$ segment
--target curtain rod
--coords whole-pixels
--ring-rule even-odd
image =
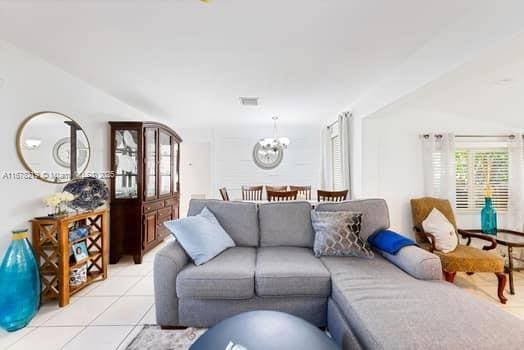
[[[515,135],[513,134],[509,134],[511,135],[455,135],[455,137],[464,138],[510,138],[515,138]],[[422,136],[425,138],[427,138],[431,136],[430,134],[423,134]],[[442,134],[434,134],[436,138],[437,137],[442,137]]]
[[[329,129],[340,122],[339,121],[338,119],[336,120],[327,126],[327,129]],[[352,117],[352,113],[350,112],[345,112],[340,115],[347,117]]]
[[[509,134],[511,135],[455,135],[455,137],[466,138],[503,138],[505,137],[509,138],[513,138],[516,136],[513,134]]]
[[[327,126],[328,129],[332,127],[337,124],[338,124],[338,120],[337,120],[333,122]]]

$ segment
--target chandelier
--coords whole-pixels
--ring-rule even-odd
[[[272,117],[273,123],[273,138],[264,138],[259,141],[261,148],[266,151],[275,151],[279,149],[286,149],[290,143],[290,139],[286,137],[278,137],[277,121],[280,118],[277,116]]]
[[[289,137],[278,137],[277,121],[279,117],[275,116],[273,118],[273,137],[269,138],[263,138],[256,143],[253,149],[253,159],[256,165],[261,168],[266,170],[275,168],[282,162],[284,154],[284,149],[286,149],[290,143]]]

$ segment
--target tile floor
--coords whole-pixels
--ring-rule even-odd
[[[61,309],[55,304],[49,303],[44,305],[28,327],[13,333],[0,333],[0,349],[19,350],[33,349],[44,350],[70,349],[75,350],[89,349],[104,350],[124,350],[145,324],[155,324],[152,274],[154,254],[160,247],[145,257],[142,265],[134,265],[131,258],[125,258],[117,265],[110,265],[110,280],[91,285],[73,297],[70,305]],[[470,276],[458,274],[456,278],[456,284],[475,296],[495,304],[524,320],[524,272],[516,273],[516,283],[517,295],[512,296],[507,289],[508,304],[504,305],[500,304],[496,296],[496,277],[489,274],[477,274]]]
[[[109,279],[103,282],[96,283],[82,290],[73,297],[69,306],[60,309],[55,303],[47,303],[42,306],[37,316],[33,319],[28,327],[13,333],[0,332],[0,349],[21,350],[33,349],[44,350],[54,350],[63,349],[80,350],[87,349],[108,350],[125,349],[138,333],[144,324],[155,324],[153,288],[153,261],[155,253],[163,246],[159,246],[153,251],[145,256],[142,265],[135,265],[130,257],[125,257],[116,265],[109,265]]]

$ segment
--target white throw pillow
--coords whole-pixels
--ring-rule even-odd
[[[435,208],[434,208],[428,216],[422,223],[422,226],[425,232],[432,234],[435,238],[435,246],[436,250],[446,253],[454,251],[458,244],[458,237],[454,227],[445,216],[442,212]]]

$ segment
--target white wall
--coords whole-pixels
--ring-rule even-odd
[[[415,108],[408,103],[393,106],[376,114],[372,117],[363,120],[363,196],[385,198],[389,204],[392,228],[408,235],[412,235],[412,224],[410,204],[410,199],[424,195],[424,190],[422,164],[422,148],[419,135],[430,132],[453,132],[457,134],[504,134],[515,130],[508,129],[495,121],[491,122],[477,120]],[[479,214],[458,214],[457,218],[458,224],[462,227],[474,228],[480,226]],[[500,225],[504,225],[505,215],[499,215]]]
[[[2,126],[0,130],[0,173],[21,171],[25,170],[17,156],[15,143],[17,130],[21,122],[30,114],[44,110],[56,111],[71,116],[83,127],[89,139],[92,149],[92,153],[88,171],[101,171],[109,169],[108,138],[107,120],[144,119],[143,114],[97,89],[49,64],[0,40],[0,115]],[[41,201],[44,197],[61,189],[62,186],[44,183],[38,180],[8,180],[0,177],[0,192],[2,196],[0,203],[0,252],[2,256],[10,241],[10,230],[20,227],[29,227],[29,220],[36,216],[45,215],[50,211]]]
[[[25,171],[16,154],[16,132],[21,122],[29,115],[38,111],[49,110],[60,112],[72,117],[84,128],[92,148],[91,160],[87,172],[107,171],[109,165],[107,120],[142,120],[148,118],[144,114],[52,65],[4,41],[0,41],[0,113],[2,125],[0,132],[0,173]],[[292,143],[286,152],[282,164],[275,170],[265,171],[256,167],[251,160],[251,150],[257,140],[272,135],[272,127],[270,123],[265,127],[242,126],[231,128],[178,130],[184,139],[181,148],[181,187],[184,207],[192,194],[204,194],[208,197],[218,198],[218,188],[225,185],[231,190],[233,198],[239,197],[239,186],[247,184],[311,184],[314,189],[318,188],[320,173],[320,126],[313,125],[291,126],[280,125],[280,133],[291,138]],[[10,242],[10,231],[15,228],[29,227],[29,220],[36,216],[46,215],[50,210],[41,202],[45,196],[60,190],[62,186],[45,183],[38,180],[8,180],[0,177],[0,192],[3,198],[0,204],[0,255],[4,252]],[[189,164],[198,165],[198,169],[188,170]],[[204,172],[192,177],[191,171]]]
[[[211,142],[195,142],[190,140],[185,142],[181,145],[180,164],[180,179],[181,187],[180,210],[180,215],[185,216],[187,212],[189,201],[192,196],[206,197],[210,197],[213,192],[211,188],[212,183],[211,176]]]
[[[280,166],[272,170],[262,170],[255,165],[252,159],[252,148],[259,139],[272,136],[272,126],[269,122],[267,126],[254,126],[250,125],[209,129],[183,129],[179,132],[184,140],[181,150],[196,148],[200,149],[199,153],[190,151],[195,157],[191,159],[191,163],[200,161],[196,157],[209,158],[211,162],[210,173],[210,183],[195,184],[196,179],[190,180],[191,189],[185,188],[183,179],[192,171],[186,168],[187,163],[181,165],[181,181],[182,202],[188,201],[192,194],[205,194],[209,198],[219,198],[218,188],[226,186],[232,199],[237,199],[241,197],[240,189],[242,185],[270,184],[277,185],[311,185],[315,194],[320,182],[320,125],[279,125],[279,134],[291,138],[291,144],[284,154],[284,158]],[[209,155],[204,154],[204,148],[200,148],[198,144],[209,144]],[[209,188],[209,192],[206,193],[201,189]],[[207,181],[208,177],[203,177],[202,181]],[[186,206],[185,202],[180,206]],[[193,193],[187,191],[198,191]]]

